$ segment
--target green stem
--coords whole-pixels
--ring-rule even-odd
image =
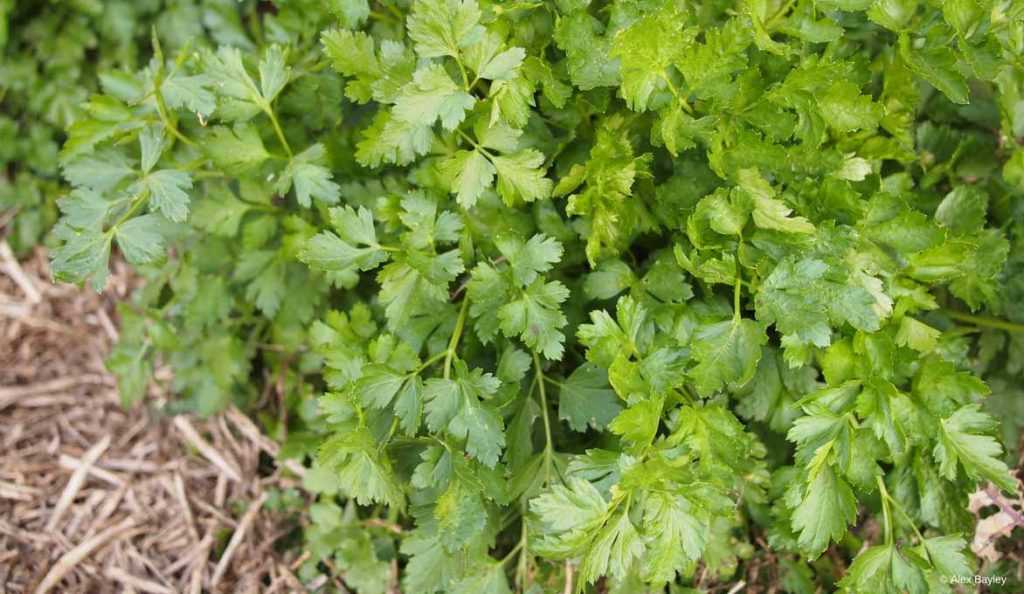
[[[998,329],[1010,332],[1024,332],[1024,324],[1007,321],[1002,319],[970,314],[949,310],[944,310],[944,313],[949,317],[955,320],[980,326],[989,328]]]
[[[378,451],[383,451],[387,446],[396,433],[399,423],[399,417],[395,416],[392,421],[389,430],[387,437],[383,440],[382,440],[378,446]]]
[[[194,179],[212,179],[225,178],[229,176],[226,173],[217,171],[196,171],[191,174]]]
[[[190,147],[197,147],[196,143],[186,137],[179,131],[177,127],[170,119],[166,105],[161,92],[158,89],[154,94],[155,99],[159,116],[165,128],[169,131],[171,135]]]
[[[520,540],[514,548],[507,554],[501,559],[499,563],[503,564],[513,557],[517,553],[524,548],[524,541]]]
[[[527,583],[529,568],[528,547],[528,524],[525,520],[521,522],[521,534],[520,543],[524,545],[523,554],[519,556],[519,561],[517,565],[516,578],[516,583],[521,591],[525,591]],[[526,504],[524,500],[522,503],[522,517],[525,518],[526,514]]]
[[[276,135],[279,141],[285,150],[290,159],[294,156],[294,154],[284,134],[277,117],[272,107],[268,104],[263,106],[264,108],[264,112],[269,116]]]
[[[901,504],[890,495],[886,488],[882,477],[878,476],[877,480],[880,492],[883,499],[883,504],[888,503],[893,508],[900,513],[903,518],[912,529],[918,539],[922,542],[925,540],[924,537],[917,527],[916,523],[904,509]],[[887,542],[891,542],[890,538]]]
[[[890,546],[893,542],[892,520],[889,497],[884,484],[883,478],[879,475],[876,479],[880,492],[883,512],[885,543]]]
[[[463,299],[462,305],[447,349],[445,355],[443,371],[443,376],[446,380],[450,377],[451,365],[460,339],[463,332],[468,312],[468,299]]]
[[[395,24],[396,25],[401,25],[401,21],[395,20],[393,16],[389,14],[376,11],[370,11],[369,16],[371,18],[382,22]]]
[[[668,87],[671,93],[674,97],[678,105],[688,114],[692,116],[693,114],[693,110],[687,101],[681,95],[669,76],[665,72],[661,72],[661,77]]]
[[[475,140],[460,129],[456,128],[456,132],[464,139],[472,145],[475,149],[479,151],[489,159],[489,160],[493,160],[494,156],[491,152],[476,142]]]
[[[420,365],[411,375],[417,375],[427,368],[443,358],[447,357],[448,351],[442,351],[429,358]]]
[[[734,287],[734,321],[738,322],[741,317],[741,294],[742,282],[739,274],[738,273]]]
[[[405,17],[398,8],[394,5],[388,2],[381,2],[381,4],[396,20],[400,24],[404,23]]]
[[[466,92],[469,93],[471,89],[471,85],[468,78],[466,70],[460,58],[456,57],[456,61],[458,65]]]
[[[128,220],[137,213],[142,206],[147,203],[150,196],[148,190],[144,190],[134,198],[131,207],[105,232],[109,235],[112,235],[116,232],[117,228]]]
[[[540,358],[536,352],[532,352],[536,372],[537,384],[541,402],[542,417],[544,425],[546,442],[544,452],[545,484],[551,484],[550,471],[554,452],[552,435],[547,403],[545,383],[546,379],[542,369]]]

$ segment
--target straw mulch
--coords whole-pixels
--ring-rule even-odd
[[[131,411],[121,407],[112,378],[102,362],[117,334],[113,303],[128,296],[133,281],[123,266],[117,268],[105,294],[50,283],[44,254],[40,251],[19,265],[0,241],[0,594],[28,592],[130,592],[165,593],[306,591],[292,573],[296,560],[278,555],[273,545],[295,527],[261,506],[271,489],[297,487],[294,480],[260,470],[260,459],[276,454],[276,446],[236,409],[210,420],[161,415],[159,393]]]

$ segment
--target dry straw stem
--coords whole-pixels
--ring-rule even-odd
[[[87,452],[82,460],[82,464],[75,470],[67,484],[45,527],[48,532],[52,532],[55,528],[79,491],[87,476],[89,469],[108,448],[111,440],[109,435],[106,435]]]
[[[113,567],[106,570],[105,575],[109,578],[141,592],[146,592],[154,594],[175,594],[172,589],[155,582],[134,576],[121,569]]]
[[[216,588],[230,564],[232,557],[241,543],[254,519],[266,500],[266,495],[262,494],[259,499],[252,503],[241,520],[237,528],[234,532],[222,556],[217,565],[211,580],[211,587]]]
[[[33,305],[39,303],[42,299],[42,295],[33,282],[25,273],[14,255],[9,245],[5,239],[4,241],[0,241],[0,259],[4,272],[17,284],[19,288],[25,295],[29,304]]]
[[[197,450],[212,463],[225,474],[228,478],[237,482],[242,480],[238,470],[237,470],[213,447],[204,439],[203,439],[185,416],[179,416],[174,419],[173,423],[187,443]]]
[[[72,377],[63,377],[48,381],[20,386],[0,386],[0,410],[5,408],[21,400],[40,395],[66,392],[80,386],[93,385],[112,385],[111,378],[98,374],[83,374]],[[24,406],[23,402],[19,404]]]
[[[58,561],[49,571],[34,591],[35,594],[46,594],[60,582],[62,578],[78,564],[95,550],[113,539],[135,527],[137,521],[133,518],[126,518],[119,523],[110,527],[67,552]]]

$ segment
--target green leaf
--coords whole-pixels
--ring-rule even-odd
[[[944,2],[942,7],[945,20],[961,35],[965,37],[970,37],[976,27],[980,25],[985,15],[982,4],[974,0],[952,0]]]
[[[487,400],[492,399],[501,382],[492,375],[477,369],[470,371],[462,361],[456,361],[455,366],[455,379],[429,379],[425,384],[424,393],[426,422],[431,431],[443,431],[455,438],[466,440],[466,451],[488,467],[494,468],[505,444],[504,423],[501,417]]]
[[[405,165],[413,161],[416,157],[427,153],[434,139],[434,135],[429,125],[425,125],[421,122],[409,122],[391,117],[389,113],[380,111],[375,119],[373,124],[363,132],[363,138],[358,144],[356,156],[358,161],[365,166],[376,167],[384,163],[391,163],[399,165]]]
[[[988,203],[988,195],[982,190],[973,186],[960,186],[955,188],[945,196],[935,211],[935,220],[956,234],[965,234],[980,231],[985,226]]]
[[[581,577],[588,583],[595,583],[601,576],[609,575],[619,578],[624,577],[633,570],[634,564],[640,560],[643,555],[645,547],[641,536],[634,525],[629,514],[624,511],[609,521],[597,535],[580,568]]]
[[[320,465],[333,469],[337,474],[338,484],[343,492],[363,505],[382,503],[399,509],[403,508],[405,499],[403,491],[394,474],[388,458],[380,455],[372,437],[364,428],[348,431],[335,433],[324,442],[318,453],[318,461]]]
[[[523,48],[515,47],[501,50],[502,41],[497,35],[489,33],[483,37],[482,41],[470,47],[467,53],[467,63],[470,67],[480,78],[490,80],[509,80],[515,77],[527,54]]]
[[[689,373],[694,380],[697,391],[703,396],[711,395],[726,386],[735,388],[748,382],[754,375],[761,356],[761,347],[766,344],[768,339],[762,327],[752,320],[738,318],[704,326],[694,335],[692,356],[698,363]]]
[[[918,0],[880,0],[875,2],[867,12],[868,17],[873,21],[893,31],[899,32],[905,29],[914,15],[918,7]]]
[[[218,103],[217,113],[222,118],[231,121],[248,121],[263,109],[263,97],[259,88],[253,80],[245,66],[241,52],[237,47],[220,47],[215,53],[209,51],[203,54],[203,62],[206,68],[206,73],[216,85],[217,92],[221,99]]]
[[[164,221],[158,215],[145,215],[135,217],[115,228],[115,236],[119,247],[127,260],[131,263],[136,265],[149,263],[164,255],[165,250],[163,232]]]
[[[506,204],[514,205],[523,201],[528,202],[547,198],[552,194],[553,182],[545,177],[545,173],[543,167],[545,159],[543,154],[533,149],[527,149],[511,155],[505,156],[496,155],[491,159],[498,176],[498,190]]]
[[[212,129],[209,137],[203,147],[215,164],[230,173],[238,175],[243,174],[258,166],[270,157],[256,128],[249,124],[241,123],[235,125],[233,129],[219,126]]]
[[[190,199],[187,191],[193,188],[191,176],[187,172],[175,170],[162,170],[150,173],[140,180],[136,192],[143,190],[149,191],[151,204],[168,219],[174,222],[182,222],[188,219]]]
[[[562,330],[568,321],[559,307],[569,296],[569,290],[559,281],[546,282],[539,279],[521,291],[518,298],[502,306],[497,313],[502,332],[509,337],[518,337],[531,349],[540,352],[548,359],[554,360],[561,358],[564,348],[565,335]]]
[[[625,409],[609,423],[609,430],[613,433],[621,436],[627,441],[637,446],[642,447],[649,445],[654,438],[658,430],[663,409],[662,398],[653,398],[643,400]]]
[[[506,577],[503,563],[491,563],[474,571],[470,575],[459,580],[452,586],[451,594],[479,594],[483,592],[498,594],[511,594]]]
[[[570,478],[564,486],[560,484],[553,485],[550,491],[542,494],[530,501],[530,509],[541,524],[542,530],[538,533],[531,533],[531,549],[556,558],[568,558],[577,556],[591,544],[593,533],[606,521],[606,510],[608,506],[598,490],[588,481],[578,478]]]
[[[628,295],[619,299],[616,305],[617,322],[603,310],[590,311],[591,324],[579,325],[578,336],[581,343],[589,348],[587,354],[588,359],[604,367],[610,367],[615,359],[621,355],[626,357],[639,353],[642,344],[646,343],[651,329],[647,317],[647,312],[644,306]]]
[[[775,192],[763,177],[755,170],[743,169],[738,172],[739,187],[749,196],[753,203],[752,217],[755,224],[761,228],[792,233],[813,233],[815,228],[806,218],[798,216],[791,216],[792,210],[782,200],[775,198]]]
[[[268,48],[259,64],[260,84],[260,90],[263,100],[268,104],[274,101],[287,83],[291,75],[291,69],[286,64],[286,51],[280,46],[275,45]]]
[[[64,175],[74,187],[86,187],[102,192],[113,189],[122,181],[135,173],[131,163],[120,153],[109,150],[97,151],[93,156],[85,156],[74,160],[65,165],[63,171]]]
[[[473,207],[484,191],[492,186],[496,172],[495,168],[489,160],[480,152],[476,150],[469,151],[460,150],[442,164],[441,166],[447,177],[452,180],[451,187],[452,193],[456,194],[456,199],[463,208],[469,209]]]
[[[610,55],[611,39],[601,34],[603,27],[598,21],[584,11],[578,11],[562,18],[555,29],[554,40],[566,54],[568,71],[573,84],[583,90],[588,90],[604,86],[613,86],[619,83],[619,61]]]
[[[982,412],[977,405],[971,404],[961,408],[940,423],[941,431],[932,455],[940,465],[940,471],[947,479],[954,480],[957,475],[958,461],[968,476],[977,480],[990,480],[1006,492],[1013,492],[1016,488],[1016,482],[1011,475],[1007,466],[1000,458],[1003,452],[1002,447],[996,439],[987,434],[997,427],[997,422],[987,414]]]
[[[459,57],[461,49],[480,41],[484,31],[479,24],[481,13],[476,0],[422,0],[412,5],[412,10],[406,23],[409,35],[415,43],[417,53],[424,58],[431,58],[444,56]]]
[[[330,209],[331,224],[337,233],[326,231],[319,233],[310,239],[299,255],[300,259],[316,269],[327,271],[342,271],[355,267],[361,270],[371,270],[386,260],[387,255],[378,243],[372,215],[366,208],[360,207],[358,211],[349,206]]]
[[[140,133],[139,137],[141,148],[141,167],[143,174],[148,174],[154,167],[161,156],[165,148],[165,135],[163,126],[159,127],[152,126],[146,128]]]
[[[355,80],[349,82],[346,87],[346,96],[355,102],[366,103],[374,96],[374,87],[386,74],[376,55],[374,38],[363,32],[333,29],[322,32],[321,41],[325,53],[336,71]]]
[[[823,346],[830,344],[831,329],[829,325],[847,323],[858,330],[875,331],[880,327],[882,311],[877,298],[868,288],[833,280],[833,272],[824,261],[810,258],[797,261],[787,260],[780,263],[767,278],[756,298],[757,315],[759,319],[776,325],[781,332],[794,335],[800,342]]]
[[[368,0],[329,0],[328,5],[333,15],[337,15],[344,26],[351,28],[357,27],[364,23],[371,13],[370,6]]]
[[[850,487],[834,470],[831,466],[824,466],[805,487],[799,484],[793,487],[799,490],[797,504],[793,506],[792,520],[793,528],[799,532],[798,542],[801,550],[811,558],[816,558],[827,546],[830,540],[839,540],[846,533],[848,525],[853,523],[857,515],[856,500]]]
[[[507,235],[495,237],[495,245],[505,258],[509,264],[516,282],[521,288],[533,284],[539,275],[548,271],[562,259],[563,251],[562,244],[555,239],[537,233],[525,242],[514,236]]]
[[[654,492],[645,499],[644,506],[644,525],[654,537],[649,547],[650,551],[642,560],[643,565],[642,572],[645,580],[655,583],[665,583],[673,581],[677,572],[683,573],[691,562],[696,561],[704,551],[708,529],[707,523],[694,516],[697,511],[686,497],[665,493]]]
[[[52,266],[55,279],[70,282],[80,283],[91,277],[93,288],[98,291],[104,287],[109,273],[108,264],[110,253],[111,235],[94,230],[76,229],[69,225],[55,227],[54,236],[64,243],[52,254]]]
[[[654,93],[667,88],[672,84],[666,71],[677,58],[679,50],[687,43],[682,31],[684,19],[673,10],[665,10],[646,17],[615,36],[610,55],[620,60],[622,81],[620,91],[631,109],[638,111],[646,111]]]
[[[906,346],[923,353],[927,353],[935,348],[941,335],[940,331],[925,324],[913,318],[905,317],[900,322],[899,329],[895,338],[897,343],[902,346]]]
[[[439,118],[445,130],[453,130],[464,120],[466,111],[471,109],[475,103],[475,98],[457,85],[441,65],[435,64],[416,71],[412,84],[406,86],[398,97],[393,110],[393,117],[399,121],[413,123],[422,126],[432,126]]]
[[[603,429],[620,413],[621,407],[617,396],[609,384],[606,370],[591,363],[585,363],[575,369],[571,375],[559,384],[558,402],[559,406],[559,417],[567,422],[572,429],[578,432],[584,432],[590,427],[599,431]]]
[[[859,88],[851,82],[836,82],[820,99],[819,108],[825,120],[831,128],[839,132],[846,133],[858,130],[871,130],[877,126],[882,115],[882,107],[872,102],[871,97],[859,94]]]
[[[922,77],[954,103],[965,104],[969,102],[969,91],[966,81],[957,68],[956,56],[950,48],[939,46],[929,46],[923,49],[913,49],[909,38],[905,33],[900,35],[900,53],[909,68],[916,74]]]
[[[117,378],[118,391],[123,405],[127,407],[133,406],[145,397],[149,380],[152,375],[152,363],[148,355],[150,350],[144,344],[132,342],[122,338],[106,360],[106,366]],[[123,319],[127,321],[131,315],[122,311]],[[136,319],[131,323],[140,324],[140,320]],[[129,323],[123,325],[128,328]],[[126,334],[122,331],[122,337]]]
[[[937,537],[925,538],[915,550],[925,554],[920,555],[927,559],[940,576],[947,577],[967,576],[972,575],[973,570],[964,552],[967,548],[967,544],[964,539],[957,536],[941,536]]]
[[[98,229],[102,227],[111,206],[100,193],[86,188],[79,188],[74,190],[67,196],[58,201],[58,205],[64,216],[64,223],[78,229]]]
[[[216,96],[211,90],[215,85],[214,79],[205,75],[187,75],[180,71],[169,73],[163,80],[159,88],[163,98],[168,107],[172,109],[185,109],[202,117],[208,117],[213,114],[216,109]]]
[[[340,196],[340,186],[332,180],[331,172],[321,164],[326,158],[326,151],[322,144],[315,144],[310,147],[290,160],[276,187],[279,192],[284,193],[294,186],[297,202],[304,207],[310,207],[313,199],[328,204],[338,203]]]
[[[457,249],[437,255],[429,255],[413,252],[406,257],[385,266],[378,276],[381,287],[379,298],[384,305],[389,327],[394,330],[403,326],[413,314],[426,308],[433,310],[436,314],[437,305],[448,301],[447,285],[463,271],[462,261]]]
[[[625,263],[620,260],[606,260],[599,264],[596,270],[587,275],[584,284],[584,292],[593,299],[611,299],[631,286],[635,279],[632,269]]]
[[[891,593],[907,592],[915,594],[925,594],[930,591],[925,581],[922,571],[909,560],[892,543],[868,548],[859,554],[840,583],[852,591]]]
[[[352,387],[353,391],[359,398],[364,407],[381,409],[390,405],[395,396],[405,383],[408,378],[403,374],[397,372],[383,365],[375,365],[364,369],[362,374]]]

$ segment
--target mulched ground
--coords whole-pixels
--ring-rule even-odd
[[[19,265],[0,242],[0,593],[150,592],[163,593],[307,591],[292,573],[298,563],[275,552],[273,544],[295,526],[260,506],[271,489],[297,486],[294,473],[260,476],[260,454],[274,456],[277,447],[236,409],[209,420],[161,415],[159,393],[131,411],[121,407],[113,379],[102,362],[118,332],[113,303],[128,296],[133,281],[122,265],[116,268],[109,290],[102,295],[51,283],[42,251]]]

